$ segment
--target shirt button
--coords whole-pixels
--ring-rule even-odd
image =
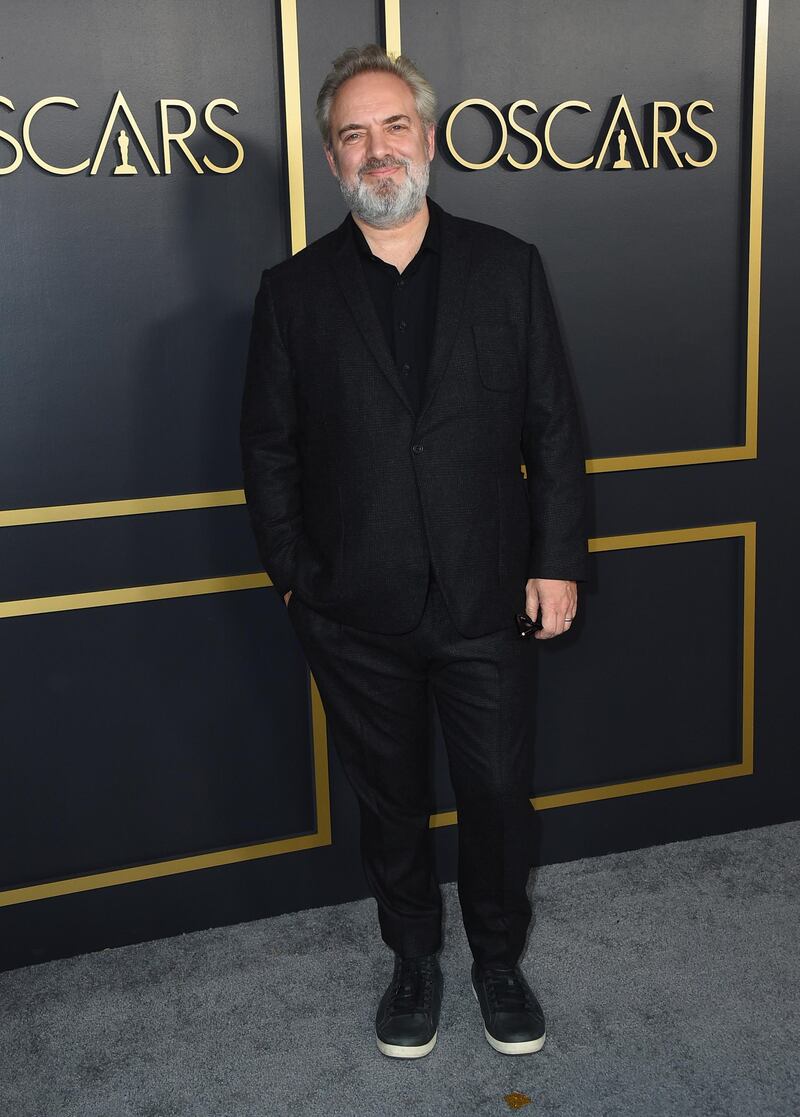
[[[404,330],[406,329],[407,324],[405,320],[402,320],[398,323],[399,329]]]
[[[418,454],[423,453],[423,444],[413,444],[411,448],[413,453]]]
[[[402,287],[406,284],[405,283],[404,279],[400,278],[397,282],[397,287]]]
[[[411,366],[407,363],[406,363],[402,365],[402,369],[401,370],[404,374],[408,374],[410,371]]]

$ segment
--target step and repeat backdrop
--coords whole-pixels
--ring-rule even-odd
[[[238,425],[251,314],[261,272],[341,222],[344,202],[325,162],[313,112],[317,91],[336,53],[373,40],[412,57],[438,90],[440,119],[429,193],[447,210],[508,229],[541,249],[582,411],[592,507],[593,570],[572,633],[540,647],[536,685],[535,802],[540,864],[793,817],[789,614],[795,589],[781,580],[795,549],[793,443],[787,420],[800,402],[790,354],[790,238],[799,226],[788,118],[792,50],[800,20],[789,4],[720,0],[514,2],[315,0],[187,0],[29,5],[9,0],[0,43],[0,224],[3,240],[0,348],[0,688],[0,967],[364,896],[356,804],[327,739],[324,710],[283,606],[259,563],[241,488]],[[435,706],[431,704],[434,829],[441,880],[455,879],[458,825]]]

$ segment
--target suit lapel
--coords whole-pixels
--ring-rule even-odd
[[[402,385],[364,276],[360,259],[345,219],[339,228],[340,238],[332,261],[337,280],[362,335],[381,370],[408,409],[414,414],[414,408]]]
[[[418,419],[422,419],[446,370],[458,329],[463,307],[470,267],[471,239],[471,228],[467,222],[461,222],[439,207],[441,242],[437,296],[437,304],[431,352]]]
[[[431,350],[424,391],[418,419],[424,415],[444,374],[455,339],[463,306],[470,263],[470,247],[469,224],[463,224],[439,207],[441,226],[441,249],[437,296],[437,306]],[[366,343],[387,380],[411,413],[417,418],[412,402],[406,392],[394,362],[364,277],[357,249],[352,240],[347,219],[338,227],[339,237],[333,256],[333,267],[338,283]],[[437,205],[429,196],[429,205]]]

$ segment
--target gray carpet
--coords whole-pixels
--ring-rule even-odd
[[[488,1047],[468,980],[470,962],[454,885],[445,885],[444,1000],[438,1045],[426,1059],[388,1060],[375,1047],[372,1029],[375,1004],[391,972],[391,954],[379,939],[372,899],[0,973],[0,1112],[9,1117],[272,1117],[279,1114],[368,1116],[511,1113],[503,1096],[517,1090],[531,1097],[522,1114],[763,1117],[800,1114],[798,975],[800,822],[543,868],[530,877],[536,917],[523,963],[548,1017],[548,1041],[540,1054],[506,1057]]]

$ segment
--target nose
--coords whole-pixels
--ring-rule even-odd
[[[392,155],[392,151],[390,139],[382,128],[368,129],[365,150],[366,159],[381,162]]]

